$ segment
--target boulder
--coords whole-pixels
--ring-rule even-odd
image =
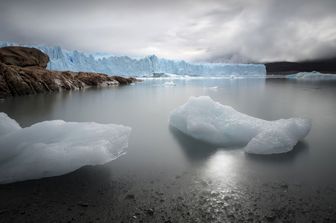
[[[20,67],[12,65],[7,65],[3,63],[0,63],[0,98],[4,98],[12,96],[16,96],[34,94],[48,92],[56,92],[66,90],[82,89],[86,87],[103,87],[107,86],[129,84],[138,81],[134,78],[123,78],[105,75],[105,74],[82,72],[56,71],[52,71],[39,67]]]
[[[26,67],[35,66],[39,67],[46,68],[49,61],[49,59],[48,55],[37,49],[33,48],[22,47],[16,46],[9,46],[11,47],[6,47],[0,48],[0,62],[5,64],[8,65],[13,65],[21,67]]]
[[[85,72],[55,71],[51,71],[46,69],[49,57],[38,49],[21,47],[5,47],[0,49],[0,98],[4,98],[12,96],[16,96],[34,94],[48,92],[56,92],[66,90],[70,90],[81,89],[87,87],[102,87],[116,85],[123,85],[132,83],[138,80],[134,78],[127,78],[116,76],[109,76],[105,74]]]

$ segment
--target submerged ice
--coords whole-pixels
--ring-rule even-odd
[[[59,120],[41,122],[25,128],[21,128],[17,122],[9,117],[4,113],[0,113],[0,183],[6,183],[31,179],[36,179],[45,177],[61,175],[75,170],[86,165],[94,165],[103,164],[119,157],[128,145],[128,139],[131,131],[130,127],[112,124],[85,123],[67,122]]]
[[[298,118],[282,119],[274,121],[269,121],[253,117],[239,112],[229,106],[226,106],[214,101],[209,96],[203,96],[199,97],[192,97],[184,104],[175,109],[170,115],[170,125],[184,133],[194,138],[202,141],[220,146],[245,146],[245,152],[256,154],[271,154],[282,153],[291,151],[298,141],[302,139],[309,133],[311,126],[311,121],[303,118]]]

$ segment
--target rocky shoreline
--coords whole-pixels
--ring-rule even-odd
[[[124,163],[129,158],[126,156],[102,166],[88,166],[66,175],[4,185],[0,185],[0,196],[4,199],[0,199],[0,219],[4,222],[123,222],[160,222],[164,223],[187,222],[275,222],[335,222],[335,190],[332,186],[320,187],[304,184],[288,184],[284,182],[272,180],[261,182],[256,179],[242,179],[235,183],[200,176],[196,171],[183,169],[176,175],[163,168],[147,169],[136,165],[132,167]]]
[[[34,48],[18,47],[4,47],[0,49],[0,98],[5,98],[13,96],[17,96],[51,92],[57,92],[67,90],[72,90],[83,89],[89,87],[99,87],[123,85],[130,84],[139,81],[132,77],[110,76],[99,73],[81,72],[59,71],[51,71],[46,69],[49,59],[48,55]]]

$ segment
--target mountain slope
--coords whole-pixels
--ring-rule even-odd
[[[324,73],[336,73],[336,57],[334,58],[313,61],[295,62],[279,62],[265,63],[267,74],[284,74],[302,72],[309,72],[316,71]]]

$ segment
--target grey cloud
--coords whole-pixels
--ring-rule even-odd
[[[233,36],[230,42],[230,46],[225,45],[214,48],[208,47],[208,60],[220,61],[233,55],[235,56],[239,55],[243,58],[249,58],[254,61],[294,60],[303,60],[324,57],[336,56],[335,40],[336,36],[336,27],[332,24],[336,22],[336,17],[333,12],[336,7],[336,1],[301,1],[297,0],[291,1],[264,1],[265,3],[254,8],[252,7],[245,9],[245,15],[243,15],[239,24],[243,28]],[[328,39],[322,35],[329,33]],[[254,20],[256,22],[248,22]]]
[[[173,0],[169,1],[155,0],[101,0],[97,1],[81,0],[62,0],[58,1],[44,0],[12,0],[10,1],[1,1],[0,14],[0,39],[16,41],[23,43],[38,43],[52,45],[60,45],[66,48],[87,51],[103,51],[134,56],[140,56],[148,54],[154,54],[165,57],[198,61],[219,62],[230,60],[236,62],[249,61],[300,60],[336,56],[336,16],[334,12],[336,8],[336,0],[324,0],[320,1],[310,0],[213,0]]]

